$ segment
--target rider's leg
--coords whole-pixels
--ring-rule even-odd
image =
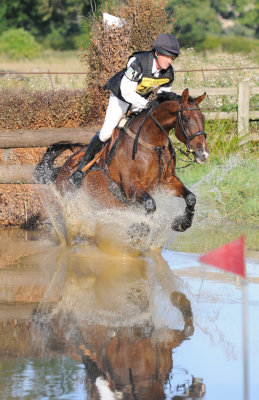
[[[122,116],[127,112],[129,105],[129,104],[123,101],[118,98],[112,93],[110,96],[108,106],[106,112],[105,119],[102,127],[100,131],[100,139],[104,142],[108,140],[111,136],[114,129],[118,124]]]
[[[104,143],[100,140],[99,136],[100,132],[97,132],[91,140],[87,148],[84,158],[83,158],[75,172],[70,176],[69,180],[74,186],[79,188],[85,175],[85,174],[82,170],[94,157],[101,149]]]
[[[79,188],[86,173],[81,170],[95,157],[95,156],[101,149],[103,145],[111,136],[114,128],[116,127],[122,116],[128,109],[128,103],[124,102],[119,99],[113,94],[110,94],[109,102],[106,113],[104,123],[100,131],[101,132],[97,132],[88,145],[86,153],[83,159],[80,163],[77,169],[71,176],[69,180],[74,186]]]

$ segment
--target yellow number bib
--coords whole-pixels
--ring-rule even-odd
[[[144,94],[148,93],[152,90],[160,86],[169,82],[169,78],[157,79],[152,78],[144,77],[140,83],[138,85],[136,91],[140,94]]]

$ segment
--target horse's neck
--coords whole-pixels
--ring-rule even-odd
[[[157,138],[160,136],[164,137],[165,133],[168,135],[170,130],[175,127],[176,121],[177,111],[179,107],[179,103],[176,101],[172,102],[167,101],[160,104],[154,109],[150,112],[150,110],[145,111],[134,118],[130,121],[129,126],[136,134],[139,128],[144,132],[144,130],[150,139],[153,136]]]
[[[173,101],[168,101],[164,103],[162,103],[154,110],[153,115],[156,120],[168,134],[171,129],[175,127],[177,116],[177,111],[179,107],[179,103],[177,101],[171,102]]]

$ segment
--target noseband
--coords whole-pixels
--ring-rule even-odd
[[[190,150],[190,144],[189,144],[191,140],[198,136],[203,135],[205,138],[206,140],[207,135],[205,131],[199,131],[190,136],[188,136],[183,123],[181,112],[184,110],[200,110],[200,108],[199,107],[187,108],[182,108],[181,103],[177,111],[177,121],[181,128],[183,134],[184,134],[186,141],[185,145],[186,145],[187,150],[191,151]]]

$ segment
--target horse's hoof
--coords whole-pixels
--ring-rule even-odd
[[[132,239],[136,240],[137,239],[139,240],[145,238],[143,237],[147,237],[150,232],[150,229],[148,225],[142,222],[143,223],[135,223],[129,227],[127,232],[129,237]]]
[[[189,220],[184,216],[180,216],[175,218],[171,226],[172,230],[180,232],[182,232],[189,228],[191,226],[192,222],[193,221]]]
[[[154,213],[156,210],[156,205],[155,200],[151,197],[147,198],[144,202],[144,207],[147,214]]]

